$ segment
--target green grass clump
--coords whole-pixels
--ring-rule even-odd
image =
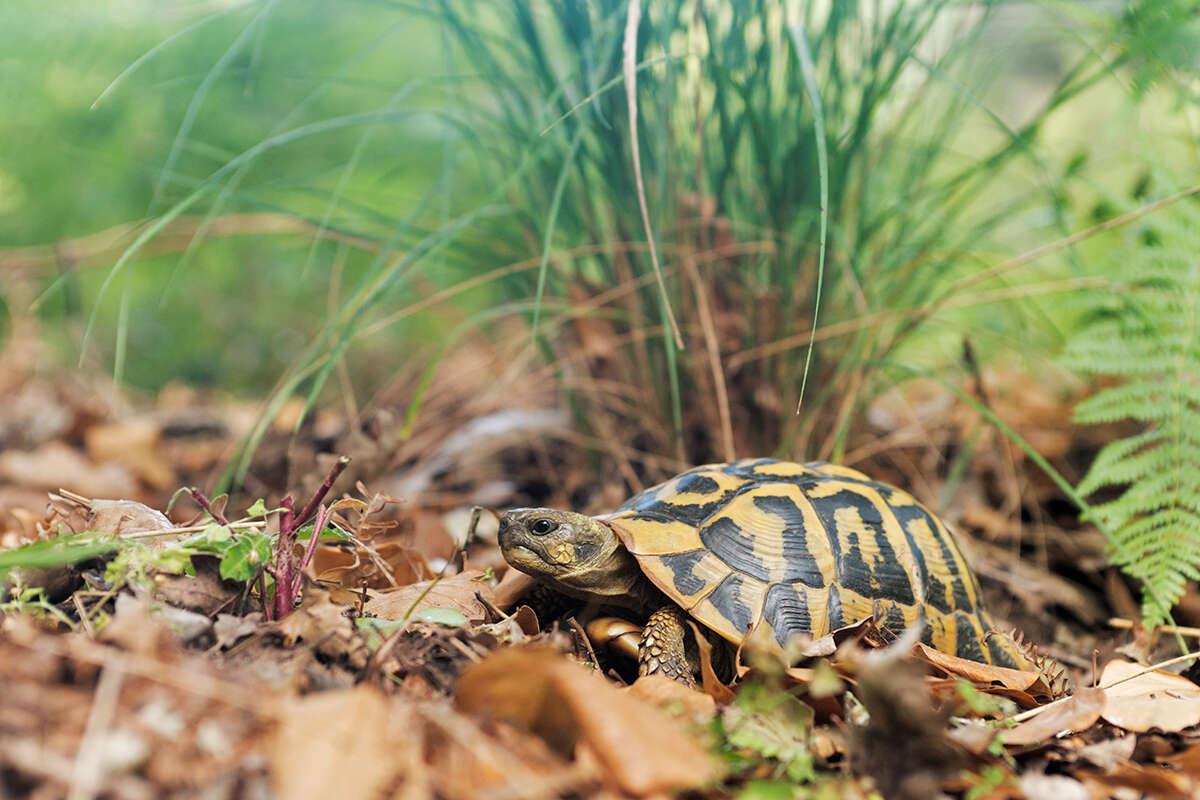
[[[1113,74],[1094,52],[1068,54],[1077,61],[1040,101],[1022,108],[1023,124],[1008,125],[986,103],[1011,69],[995,49],[996,20],[1011,4],[877,2],[814,4],[671,2],[645,8],[636,39],[636,86],[622,70],[628,3],[552,3],[535,13],[525,4],[443,2],[436,13],[469,68],[462,72],[467,97],[487,97],[458,109],[488,183],[507,186],[514,214],[490,232],[492,247],[513,261],[541,254],[543,270],[507,276],[500,288],[512,300],[535,300],[531,320],[550,359],[566,359],[584,335],[570,313],[542,323],[543,298],[604,298],[603,323],[589,329],[603,355],[581,365],[596,390],[577,392],[576,407],[585,426],[637,429],[641,447],[694,462],[752,452],[837,457],[865,405],[885,386],[875,366],[935,334],[983,329],[1027,342],[1057,331],[1040,308],[997,300],[968,317],[948,310],[975,282],[983,253],[999,253],[1067,231],[1066,170],[1041,153],[1041,130],[1068,101]],[[668,291],[660,292],[642,223],[638,160],[644,175],[651,234],[663,254]],[[629,91],[636,96],[638,157],[630,132]],[[810,374],[804,348],[820,340]],[[683,331],[682,351],[673,336],[673,316]],[[598,248],[583,255],[563,255],[587,244]]]

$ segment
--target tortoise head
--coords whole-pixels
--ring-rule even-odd
[[[510,565],[523,572],[572,595],[598,595],[613,598],[629,594],[632,587],[642,579],[636,561],[624,547],[615,531],[604,522],[579,513],[543,508],[520,508],[504,512],[500,518],[498,538],[503,556]]]

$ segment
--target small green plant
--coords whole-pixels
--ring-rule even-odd
[[[260,597],[268,620],[279,620],[290,614],[300,593],[303,571],[312,560],[332,510],[321,502],[349,462],[349,458],[341,457],[335,462],[323,483],[302,510],[297,511],[292,496],[285,497],[276,510],[268,511],[260,498],[248,510],[248,517],[267,517],[264,531],[248,531],[236,534],[222,513],[197,489],[189,489],[190,494],[213,519],[215,524],[209,526],[186,542],[187,546],[217,554],[221,557],[220,571],[221,577],[242,581],[258,581]],[[297,554],[297,542],[307,540],[303,553]],[[305,527],[310,518],[314,524]]]
[[[793,782],[812,780],[815,776],[812,754],[809,747],[814,715],[811,708],[783,689],[752,681],[742,686],[734,703],[722,709],[719,725],[724,739],[730,747],[750,750],[765,758],[772,759],[777,765],[777,778],[785,778]]]
[[[1182,596],[1187,580],[1200,580],[1200,264],[1198,260],[1200,212],[1178,207],[1170,213],[1159,213],[1124,246],[1113,251],[1112,264],[1117,275],[1111,291],[1084,294],[1082,320],[1065,351],[1065,363],[1075,371],[1108,379],[1108,385],[1076,406],[1075,420],[1089,424],[1134,422],[1131,432],[1103,446],[1078,488],[1080,494],[1098,496],[1091,514],[1113,533],[1112,560],[1143,585],[1143,621],[1148,628],[1165,623],[1170,607]]]

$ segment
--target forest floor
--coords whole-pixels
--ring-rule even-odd
[[[180,487],[210,487],[255,420],[256,408],[177,386],[135,401],[100,380],[27,372],[0,378],[0,567],[9,586],[0,624],[0,797],[579,798],[848,796],[1005,798],[1192,797],[1200,793],[1200,688],[1185,664],[1145,669],[1180,654],[1176,638],[1141,632],[1136,594],[1107,560],[1104,540],[1024,455],[942,390],[914,383],[872,407],[869,432],[850,444],[846,462],[878,479],[904,487],[935,508],[958,530],[994,617],[1036,647],[1038,671],[1003,670],[947,657],[869,622],[810,643],[790,666],[745,646],[732,686],[706,674],[702,691],[637,675],[626,655],[572,618],[539,620],[498,553],[495,517],[485,513],[468,539],[471,505],[539,504],[597,512],[615,507],[628,490],[573,434],[564,415],[527,405],[479,404],[470,380],[435,384],[413,436],[401,438],[397,413],[385,398],[366,411],[323,410],[292,433],[302,407],[286,406],[251,462],[241,491],[218,499]],[[1077,478],[1108,432],[1071,426],[1072,389],[1047,389],[1023,374],[987,374],[990,407],[1070,478]],[[59,532],[80,533],[71,546],[110,549],[68,567],[53,563],[63,549],[36,544]],[[1191,592],[1175,614],[1179,625],[1200,622],[1200,593]],[[666,459],[642,467],[647,486],[680,466]]]

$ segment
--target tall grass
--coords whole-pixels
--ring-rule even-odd
[[[106,278],[111,285],[151,238],[185,211],[204,211],[207,223],[226,210],[284,210],[316,228],[297,280],[313,282],[326,270],[342,285],[266,403],[266,416],[239,463],[241,471],[271,412],[293,393],[315,399],[336,365],[372,332],[409,315],[396,307],[436,290],[490,284],[472,307],[439,330],[487,326],[501,313],[525,315],[548,368],[530,379],[568,387],[579,422],[601,436],[690,462],[760,453],[838,458],[865,406],[889,381],[875,366],[902,357],[925,369],[944,341],[1000,333],[1009,349],[1056,337],[1054,316],[1028,298],[1069,282],[1010,286],[1023,274],[988,269],[1003,257],[1074,230],[1069,197],[1087,154],[1068,162],[1041,141],[1047,127],[1075,98],[1145,58],[1144,40],[1127,32],[1155,15],[1148,0],[1125,16],[1054,20],[1085,43],[1055,50],[1067,63],[1040,77],[1039,93],[1014,111],[990,106],[1023,73],[1003,49],[988,46],[1000,24],[1030,9],[1027,3],[869,0],[821,3],[693,0],[644,4],[625,62],[629,2],[432,0],[423,4],[369,3],[374,39],[293,96],[256,141],[241,142],[215,163],[198,136],[208,95],[230,96],[225,81],[252,86],[295,40],[281,35],[302,16],[291,3],[250,2],[190,101],[166,157],[161,212]],[[409,42],[441,55],[379,85],[372,101],[351,93],[354,63]],[[408,169],[425,181],[398,194],[387,179]],[[397,144],[416,134],[423,145],[410,159]],[[640,467],[615,453],[626,477],[638,480]],[[663,285],[656,279],[651,244],[662,254]],[[306,164],[318,141],[326,143],[315,168]],[[418,386],[408,418],[418,420],[422,393]],[[804,352],[816,341],[811,370]],[[376,202],[381,186],[392,202]]]
[[[981,40],[1001,3],[899,2],[771,3],[668,2],[648,5],[637,35],[639,132],[653,232],[667,251],[668,301],[681,321],[686,346],[677,352],[646,253],[630,251],[623,243],[642,241],[637,172],[620,78],[626,2],[549,4],[442,2],[438,13],[487,101],[459,109],[493,183],[509,179],[512,166],[536,152],[536,160],[509,192],[515,223],[492,232],[496,249],[519,259],[538,246],[549,268],[541,275],[514,275],[502,285],[508,296],[580,298],[636,283],[604,330],[615,346],[584,366],[595,380],[626,387],[626,397],[594,395],[578,405],[584,424],[606,415],[614,426],[638,430],[647,449],[680,453],[686,461],[769,452],[811,457],[840,455],[852,423],[880,386],[872,365],[891,356],[937,317],[932,309],[962,277],[980,269],[978,254],[1006,250],[995,235],[1022,211],[1049,211],[1050,225],[1034,232],[1049,239],[1065,229],[1061,178],[1037,156],[1037,131],[1052,112],[1104,72],[1083,70],[1054,88],[1019,129],[1008,128],[981,101],[998,71]],[[875,319],[817,347],[812,391],[796,413],[818,301],[828,324]],[[820,299],[816,290],[823,243],[820,145],[828,145],[828,273]],[[542,345],[559,352],[580,346],[578,327],[564,323]],[[552,250],[589,243],[613,246],[586,258],[556,259]],[[797,47],[810,48],[818,96],[808,99],[803,57]],[[515,42],[492,33],[515,32]]]

